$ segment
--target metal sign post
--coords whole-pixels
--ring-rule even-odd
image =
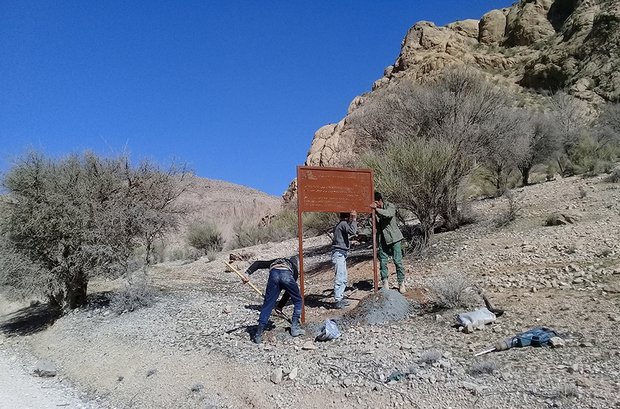
[[[370,213],[372,220],[374,289],[378,289],[376,226],[374,209],[369,206],[374,202],[374,178],[372,169],[356,169],[298,166],[297,172],[298,225],[300,287],[302,298],[302,311],[301,320],[305,323],[305,290],[303,258],[303,230],[302,213],[307,212],[349,212],[354,210],[360,213]]]

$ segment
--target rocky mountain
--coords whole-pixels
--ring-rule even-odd
[[[489,11],[479,20],[462,20],[440,27],[431,22],[421,21],[410,28],[402,42],[400,54],[394,64],[387,67],[383,76],[372,85],[373,91],[399,81],[424,79],[439,75],[446,67],[462,65],[482,73],[497,85],[520,95],[525,102],[537,100],[541,94],[562,90],[588,103],[595,109],[609,101],[620,101],[620,2],[616,0],[520,0],[511,7]],[[358,154],[361,145],[360,136],[348,121],[350,114],[363,105],[371,93],[354,98],[350,105],[347,116],[337,123],[323,126],[316,132],[307,156],[306,164],[314,166],[344,166]]]

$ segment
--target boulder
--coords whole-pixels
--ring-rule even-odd
[[[480,43],[487,44],[499,43],[503,41],[506,29],[506,15],[500,10],[493,10],[483,15],[479,23],[479,33],[478,40]]]
[[[448,24],[447,27],[454,31],[454,32],[463,36],[478,39],[479,33],[479,21],[472,19],[466,19],[468,20],[463,20]]]
[[[553,0],[537,0],[533,1],[521,2],[512,7],[506,18],[506,39],[505,44],[509,46],[528,46],[555,34],[555,30],[547,16]]]

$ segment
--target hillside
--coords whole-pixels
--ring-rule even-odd
[[[354,407],[479,408],[518,407],[619,408],[620,373],[618,367],[620,348],[617,335],[620,283],[620,189],[600,177],[589,179],[572,177],[515,190],[522,213],[507,227],[497,228],[494,219],[507,210],[505,198],[476,201],[472,206],[478,222],[452,232],[438,234],[427,258],[406,258],[408,298],[414,308],[399,321],[377,320],[373,323],[340,321],[341,338],[325,343],[312,342],[324,318],[341,318],[341,313],[330,308],[333,275],[327,236],[307,240],[307,336],[294,340],[286,333],[287,323],[276,317],[263,345],[257,346],[250,341],[262,300],[234,274],[225,272],[226,252],[210,263],[204,258],[190,264],[168,263],[156,265],[150,273],[160,293],[154,306],[117,316],[101,299],[118,284],[100,280],[92,282],[93,303],[59,319],[49,328],[33,306],[2,317],[0,345],[34,364],[34,357],[54,361],[60,376],[89,392],[90,403],[103,408],[151,408],[155,407],[214,408]],[[481,330],[466,334],[453,327],[454,315],[464,309],[430,310],[424,307],[433,296],[432,284],[457,285],[458,277],[483,288],[505,314]],[[566,340],[564,348],[517,348],[476,358],[472,354],[519,332],[541,325],[555,329]],[[372,271],[368,250],[362,246],[353,252],[346,296],[353,302],[345,316],[361,316],[356,304],[370,294]],[[282,256],[295,252],[297,240],[243,249],[254,258]],[[552,227],[543,226],[548,214],[558,211],[575,217],[575,223]],[[264,287],[267,274],[259,271],[251,279],[260,287]],[[277,384],[270,379],[281,368],[285,374]],[[404,374],[387,383],[396,370]],[[236,268],[243,269],[248,263],[239,261]]]
[[[169,236],[167,240],[172,252],[175,247],[183,247],[185,234],[188,225],[203,222],[212,222],[220,229],[226,242],[233,237],[233,229],[236,224],[243,223],[257,224],[263,217],[275,214],[280,208],[282,201],[279,197],[272,196],[260,191],[228,182],[197,177],[193,177],[189,182],[188,188],[180,198],[180,202],[188,206],[189,214],[183,219],[179,231]]]
[[[440,27],[431,22],[421,21],[412,26],[402,41],[400,54],[394,63],[386,68],[383,77],[374,82],[371,92],[354,98],[345,117],[337,123],[325,125],[316,131],[305,164],[316,166],[343,166],[356,157],[364,145],[367,135],[354,127],[349,119],[351,114],[364,106],[372,92],[402,81],[428,79],[438,75],[447,67],[463,66],[480,73],[502,89],[517,95],[523,104],[535,104],[548,93],[562,90],[586,102],[595,110],[607,102],[620,100],[620,3],[615,0],[520,0],[509,8],[489,11],[479,20],[462,20]]]

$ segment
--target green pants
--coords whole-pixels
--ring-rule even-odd
[[[388,261],[390,256],[392,257],[396,270],[397,278],[399,284],[403,282],[405,278],[405,274],[402,259],[402,250],[400,241],[389,245],[386,244],[384,239],[381,237],[378,241],[378,256],[380,264],[380,275],[382,280],[387,279],[388,277]]]

